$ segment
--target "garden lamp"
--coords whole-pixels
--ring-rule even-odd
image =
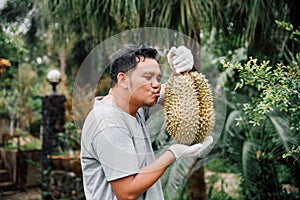
[[[54,69],[50,70],[47,74],[47,80],[52,86],[52,94],[56,94],[56,89],[57,83],[58,85],[61,80],[61,74],[58,70]]]

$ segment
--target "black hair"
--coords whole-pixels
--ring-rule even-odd
[[[124,46],[116,52],[111,61],[109,66],[110,68],[110,77],[111,79],[110,84],[112,88],[117,82],[117,77],[118,73],[122,72],[125,73],[129,71],[131,69],[135,68],[140,61],[141,58],[145,59],[146,58],[151,58],[157,60],[158,60],[158,53],[156,49],[145,45],[140,46],[132,44],[129,44]]]

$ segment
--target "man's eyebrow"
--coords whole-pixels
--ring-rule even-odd
[[[156,74],[156,72],[152,71],[148,70],[150,71],[143,71],[142,74]],[[161,73],[157,74],[160,75],[161,75]]]
[[[157,73],[150,71],[144,71],[142,74],[143,75],[148,74],[152,75]],[[158,76],[162,76],[162,73],[159,73]]]

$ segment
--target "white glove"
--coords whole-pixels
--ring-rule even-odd
[[[190,49],[189,49],[184,46],[179,46],[178,48],[172,47],[168,53],[167,56],[168,61],[173,71],[174,69],[177,74],[184,72],[187,72],[191,70],[193,68],[194,62],[193,56]]]
[[[180,158],[187,157],[197,156],[201,156],[201,154],[213,141],[213,137],[211,136],[207,136],[204,141],[201,143],[190,146],[185,145],[181,144],[175,144],[170,146],[168,150],[171,151],[174,155],[176,159],[176,160]]]

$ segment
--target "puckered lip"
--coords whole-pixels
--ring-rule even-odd
[[[154,93],[154,94],[156,98],[160,97],[160,93]]]
[[[157,99],[160,95],[160,90],[152,90],[152,93]]]

